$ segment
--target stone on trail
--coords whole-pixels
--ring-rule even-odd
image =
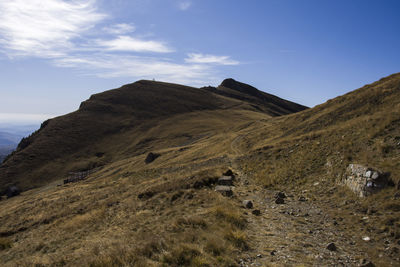
[[[375,266],[372,262],[367,260],[368,259],[362,259],[360,262],[360,267],[375,267]]]
[[[232,176],[223,176],[219,178],[217,184],[220,185],[232,186],[233,184],[233,180]]]
[[[278,204],[284,204],[284,199],[283,198],[279,198],[279,197],[275,199],[275,203]]]
[[[336,245],[333,243],[329,243],[326,248],[331,251],[336,251],[337,249]]]
[[[274,196],[277,198],[282,198],[282,199],[286,198],[286,196],[284,192],[279,192]]]
[[[261,211],[258,209],[254,209],[252,212],[252,214],[257,216],[261,215]]]
[[[243,200],[242,204],[244,205],[242,206],[246,208],[249,209],[253,208],[253,204],[251,200]]]
[[[215,191],[216,191],[220,193],[225,196],[229,196],[228,197],[233,195],[232,187],[228,186],[219,185],[215,187]]]
[[[233,170],[228,169],[230,170],[227,171],[222,175],[227,176],[233,177],[234,175],[232,171]]]

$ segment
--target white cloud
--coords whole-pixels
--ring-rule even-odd
[[[220,56],[212,55],[197,53],[191,53],[187,55],[188,57],[184,60],[189,63],[206,64],[229,65],[237,65],[240,63],[237,61],[233,60],[228,56]]]
[[[137,28],[133,25],[132,24],[120,23],[121,24],[116,24],[109,26],[103,28],[103,31],[110,34],[119,35],[130,33],[135,31],[136,29]]]
[[[0,123],[4,124],[5,123],[21,124],[40,123],[50,118],[54,117],[54,115],[44,114],[34,114],[14,113],[0,113]]]
[[[144,52],[151,52],[164,53],[173,52],[173,50],[167,47],[164,43],[156,41],[150,41],[142,40],[128,36],[119,36],[115,39],[111,40],[99,40],[96,42],[98,46],[102,47],[107,50],[112,51],[123,51]]]
[[[192,3],[193,2],[187,1],[182,1],[184,2],[180,2],[178,5],[179,9],[183,11],[186,10],[191,7]]]
[[[75,47],[73,39],[80,36],[84,32],[91,28],[97,23],[107,16],[96,11],[94,0],[85,1],[81,0],[70,1],[54,0],[0,0],[0,45],[10,53],[16,55],[26,55],[42,57],[56,57],[61,56]]]
[[[111,16],[97,10],[95,0],[0,0],[0,51],[8,56],[33,56],[50,59],[58,67],[69,67],[84,71],[90,75],[96,75],[100,77],[126,77],[142,79],[153,79],[162,80],[193,85],[201,85],[219,80],[215,75],[217,71],[215,65],[236,65],[240,63],[227,56],[220,56],[190,53],[183,63],[174,60],[156,57],[155,54],[151,57],[140,56],[139,53],[168,53],[174,51],[171,47],[163,42],[155,40],[146,40],[127,34],[135,31],[135,25],[124,23],[114,24],[104,27],[104,21]],[[183,11],[191,7],[191,1],[181,1],[179,6]],[[105,39],[104,33],[113,35],[112,39]]]
[[[166,59],[160,59],[151,57],[110,55],[98,54],[99,55],[74,57],[65,58],[55,61],[58,66],[90,70],[94,70],[97,76],[105,78],[122,77],[133,77],[141,79],[153,79],[193,85],[203,85],[211,82],[215,82],[220,79],[215,76],[216,71],[209,66],[197,64],[181,64],[172,62]]]

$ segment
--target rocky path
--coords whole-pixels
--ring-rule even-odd
[[[236,179],[234,193],[240,206],[244,200],[251,200],[254,207],[250,209],[243,207],[243,212],[247,218],[248,224],[246,230],[249,242],[249,250],[240,255],[238,261],[240,266],[373,266],[365,252],[365,246],[360,245],[360,237],[352,235],[346,231],[346,227],[326,212],[327,208],[317,201],[312,201],[302,196],[289,192],[285,192],[284,204],[275,204],[277,191],[269,190],[254,184],[251,178],[241,172],[232,157],[231,163],[233,170],[238,174]],[[242,136],[237,136],[231,144],[231,149],[236,157],[241,154],[238,144]]]
[[[357,266],[363,253],[341,230],[338,222],[331,218],[319,207],[307,200],[299,201],[299,196],[288,194],[284,200],[284,204],[276,204],[274,196],[277,192],[266,190],[259,190],[251,186],[237,186],[235,192],[239,199],[250,199],[253,203],[253,209],[242,209],[248,220],[247,230],[250,250],[242,255],[241,266],[290,266],[302,264],[309,266]],[[252,210],[260,210],[260,215],[254,215]]]

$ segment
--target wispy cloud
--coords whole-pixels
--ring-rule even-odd
[[[0,45],[10,53],[16,55],[28,55],[42,57],[59,57],[75,47],[73,40],[102,20],[107,16],[97,11],[95,7],[95,1],[89,1],[33,0],[15,0],[11,1],[7,0],[0,0]]]
[[[109,26],[103,27],[103,31],[110,34],[116,35],[120,35],[130,33],[135,31],[136,29],[136,27],[134,25],[125,23],[121,23],[117,24],[114,24]]]
[[[183,2],[179,2],[178,5],[179,9],[183,11],[184,11],[190,8],[192,4],[192,2],[190,1],[181,1]]]
[[[149,52],[164,53],[173,52],[173,49],[167,47],[164,43],[156,41],[151,41],[143,40],[135,38],[128,36],[119,36],[115,39],[109,40],[99,40],[96,42],[98,46],[110,51],[122,51],[145,52]]]
[[[229,65],[237,65],[240,63],[237,61],[233,60],[228,56],[219,56],[206,54],[196,53],[189,53],[186,58],[185,61],[189,63],[208,64]]]
[[[216,82],[217,65],[238,65],[238,61],[233,60],[228,56],[219,56],[196,53],[190,54],[183,60],[167,58],[162,58],[156,55],[175,52],[174,48],[162,41],[152,40],[136,37],[134,33],[136,28],[133,24],[121,23],[115,23],[107,26],[103,26],[111,16],[97,9],[97,0],[0,0],[0,52],[9,56],[31,56],[50,59],[55,66],[73,68],[84,71],[90,75],[96,75],[100,77],[126,77],[144,79],[154,79],[194,85],[203,85],[209,82]],[[181,1],[179,7],[182,11],[188,9],[191,5],[191,1]]]
[[[186,84],[197,85],[203,85],[207,82],[217,82],[218,80],[212,67],[206,65],[194,64],[185,64],[175,63],[168,60],[150,57],[136,56],[125,56],[101,54],[101,55],[83,56],[73,56],[57,60],[56,63],[58,66],[67,67],[90,70],[96,70],[96,75],[100,77],[110,78],[115,77],[139,77],[142,79],[153,79]]]

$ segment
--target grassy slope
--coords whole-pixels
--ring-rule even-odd
[[[52,181],[65,177],[69,171],[75,171],[84,170],[103,165],[121,157],[135,155],[148,152],[148,145],[155,146],[161,138],[158,133],[154,133],[150,136],[148,131],[172,116],[179,114],[189,114],[197,112],[229,109],[235,107],[251,110],[255,108],[239,101],[219,96],[204,90],[172,84],[146,81],[140,81],[133,84],[92,96],[89,100],[82,103],[79,110],[61,117],[45,122],[39,130],[20,144],[19,149],[0,167],[0,192],[11,184],[16,184],[24,190],[45,184]],[[170,130],[175,132],[175,136],[167,136],[169,142],[174,143],[176,138],[178,143],[193,138],[184,134],[192,134],[173,127]],[[203,131],[197,127],[190,131],[198,135]],[[166,133],[160,131],[164,138]]]
[[[60,187],[50,185],[23,193],[20,197],[2,201],[0,213],[0,245],[5,248],[0,253],[1,259],[11,266],[38,263],[43,264],[109,266],[133,265],[146,266],[163,264],[176,266],[209,264],[213,266],[227,266],[234,264],[233,259],[250,244],[247,235],[247,223],[235,199],[225,199],[206,186],[195,190],[194,184],[218,176],[232,164],[258,184],[305,194],[308,199],[315,201],[336,218],[341,217],[349,235],[362,231],[380,242],[387,240],[393,242],[400,237],[399,200],[392,199],[395,189],[390,188],[365,200],[358,199],[350,192],[337,184],[345,167],[351,162],[359,162],[391,172],[394,181],[399,182],[400,90],[400,75],[396,74],[311,109],[291,115],[273,118],[265,114],[251,110],[251,106],[237,102],[230,107],[176,114],[167,118],[156,118],[152,121],[119,133],[117,141],[108,138],[74,156],[76,160],[69,168],[81,160],[87,164],[85,156],[104,151],[108,163],[98,172],[91,175],[88,180]],[[144,159],[147,151],[159,152],[162,156],[146,166]],[[370,222],[360,224],[360,217],[369,210]],[[372,246],[369,255],[378,257],[379,248]],[[53,163],[62,168],[64,161]],[[316,182],[320,182],[319,187],[311,186]]]

